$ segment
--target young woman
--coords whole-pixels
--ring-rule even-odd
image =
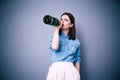
[[[51,60],[52,64],[49,68],[49,71],[47,76],[47,80],[80,80],[80,71],[79,73],[80,69],[80,43],[78,39],[76,37],[75,21],[74,16],[70,13],[69,13],[66,12],[62,14],[61,17],[60,21],[60,25],[55,27],[55,29],[54,33],[50,38],[50,49],[52,53]]]

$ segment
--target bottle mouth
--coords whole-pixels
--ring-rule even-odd
[[[62,24],[62,29],[64,25],[65,24]]]
[[[44,15],[43,21],[44,23],[49,24],[51,22],[50,15],[46,15],[45,17]]]

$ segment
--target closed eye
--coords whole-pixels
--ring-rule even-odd
[[[66,18],[65,21],[68,21]]]
[[[63,20],[68,22],[68,19],[64,18],[66,19],[61,18],[60,21],[62,21]]]

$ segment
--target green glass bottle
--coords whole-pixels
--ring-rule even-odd
[[[43,22],[46,24],[54,26],[59,26],[60,24],[60,23],[58,19],[54,17],[49,15],[45,15],[43,18]]]

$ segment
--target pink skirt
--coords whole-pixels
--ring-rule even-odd
[[[52,64],[49,68],[48,74],[46,80],[80,80],[80,75],[76,68],[74,66],[72,62],[56,62],[52,63]]]

